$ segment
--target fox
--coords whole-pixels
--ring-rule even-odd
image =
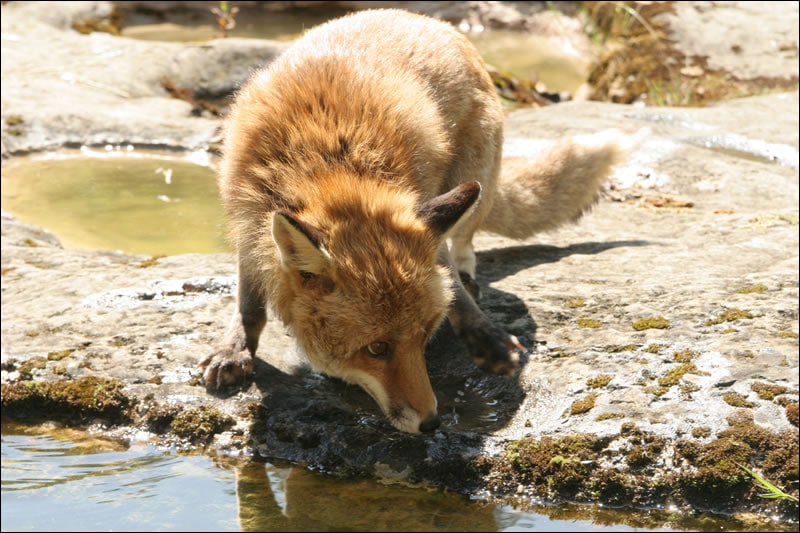
[[[591,137],[586,143],[564,138],[532,165],[511,164],[501,173],[504,111],[483,59],[467,38],[449,23],[399,9],[372,9],[345,15],[307,31],[269,64],[256,72],[239,88],[225,122],[218,186],[237,260],[238,285],[234,312],[222,342],[198,363],[210,392],[243,385],[253,374],[254,360],[269,311],[284,323],[315,371],[364,388],[394,428],[407,433],[430,433],[442,425],[425,361],[425,346],[446,318],[476,365],[487,372],[505,375],[520,371],[519,357],[526,350],[517,339],[492,322],[480,308],[473,236],[479,229],[519,239],[577,220],[597,202],[604,181],[626,152],[614,136]]]

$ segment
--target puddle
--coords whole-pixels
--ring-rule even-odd
[[[589,76],[589,61],[582,57],[566,43],[562,46],[557,45],[554,40],[535,34],[505,30],[487,30],[480,32],[470,32],[466,34],[475,45],[486,61],[504,74],[509,74],[523,80],[537,80],[543,83],[550,92],[566,92],[573,94]],[[162,15],[135,12],[125,15],[125,24],[121,32],[123,36],[145,40],[188,42],[209,40],[217,36],[215,17],[211,12],[198,9],[179,9],[166,12]],[[333,18],[346,14],[350,11],[325,8],[301,9],[273,12],[254,6],[241,5],[239,14],[235,17],[236,27],[228,33],[230,37],[257,38],[290,41],[301,35],[303,31]]]
[[[523,509],[508,505],[493,505],[451,493],[396,485],[383,485],[370,480],[341,481],[297,467],[223,458],[179,454],[142,443],[127,448],[78,430],[63,429],[52,425],[27,426],[5,421],[2,426],[2,531],[68,531],[111,530],[142,531],[520,531],[602,531],[749,530],[747,525],[733,519],[653,510],[638,512],[572,505],[538,506]],[[776,530],[773,523],[760,530]],[[779,530],[791,530],[777,523]]]
[[[85,150],[55,154],[19,157],[5,163],[2,170],[2,209],[9,212],[23,222],[43,227],[57,236],[65,247],[91,249],[120,250],[130,253],[156,255],[225,252],[230,250],[224,239],[224,215],[218,196],[215,174],[207,161],[196,162],[186,156],[125,148],[106,151]]]

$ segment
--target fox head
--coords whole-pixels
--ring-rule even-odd
[[[395,428],[408,432],[432,431],[438,427],[437,402],[428,376],[424,352],[427,343],[445,316],[452,298],[451,275],[437,260],[450,230],[469,212],[479,199],[481,186],[476,180],[460,185],[449,192],[423,202],[419,202],[416,195],[382,182],[345,186],[334,192],[329,191],[319,207],[308,206],[296,213],[278,211],[272,215],[272,235],[280,257],[280,272],[273,301],[276,311],[294,334],[316,370],[361,386],[378,404]]]

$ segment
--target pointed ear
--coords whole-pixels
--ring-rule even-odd
[[[472,208],[476,205],[481,193],[481,184],[477,181],[471,181],[459,185],[448,192],[428,200],[418,208],[418,214],[435,233],[443,238],[456,226],[459,221],[470,213]]]
[[[304,223],[293,215],[280,211],[273,214],[272,227],[273,238],[278,247],[283,267],[287,269],[296,270],[318,274],[322,273],[330,262],[330,256],[323,246],[324,234],[312,225]]]

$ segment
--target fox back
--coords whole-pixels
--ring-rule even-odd
[[[467,39],[447,24],[399,10],[375,10],[345,17],[311,30],[266,69],[256,74],[240,91],[226,125],[224,158],[219,181],[221,196],[229,218],[231,235],[239,253],[240,285],[245,277],[291,330],[317,370],[361,385],[378,403],[396,427],[412,432],[436,416],[436,399],[429,382],[424,357],[425,344],[446,315],[452,298],[450,273],[437,260],[449,231],[462,219],[473,215],[480,194],[491,194],[492,181],[480,183],[457,171],[457,164],[483,167],[497,162],[502,141],[502,112],[483,62]]]

